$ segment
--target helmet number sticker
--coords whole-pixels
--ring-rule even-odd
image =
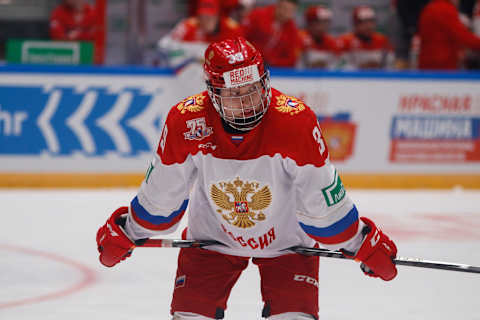
[[[228,62],[230,64],[235,64],[235,63],[244,61],[244,57],[241,51],[237,53],[230,55],[228,55],[227,58],[229,59]]]

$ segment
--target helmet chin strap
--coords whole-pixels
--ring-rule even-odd
[[[226,121],[225,119],[221,118],[223,125],[223,126],[228,133],[233,134],[241,134],[246,133],[250,131],[256,127],[261,121],[261,117],[259,117],[256,122],[253,122],[244,127],[241,126],[244,125],[240,123],[238,124],[234,124],[236,123]]]
[[[241,131],[247,131],[251,130],[257,126],[260,122],[263,116],[263,113],[247,118],[241,119],[241,118],[233,120],[233,124],[232,122],[226,122],[235,129]]]

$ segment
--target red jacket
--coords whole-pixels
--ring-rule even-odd
[[[338,55],[340,54],[340,48],[337,41],[334,37],[327,33],[323,34],[321,38],[316,39],[306,30],[301,30],[300,35],[302,42],[302,49],[304,56],[304,61],[305,67],[310,68],[319,68],[336,67],[333,64],[337,62]]]
[[[172,34],[172,38],[176,40],[198,42],[196,41],[200,41],[208,43],[220,41],[230,38],[239,36],[243,36],[242,30],[239,24],[231,18],[224,17],[220,17],[218,31],[213,34],[207,34],[203,32],[199,27],[199,23],[197,17],[191,17],[181,21],[174,29]]]
[[[83,10],[79,13],[75,12],[71,7],[65,4],[61,4],[55,8],[50,17],[50,35],[53,40],[60,40],[91,41],[95,40],[97,21],[97,17],[94,9],[90,4],[85,4]]]
[[[420,16],[418,27],[418,33],[420,38],[419,69],[458,69],[459,65],[459,57],[463,47],[468,47],[475,50],[480,50],[480,37],[476,37],[467,27],[463,25],[459,18],[459,13],[456,7],[448,0],[434,0],[425,7]]]
[[[393,55],[393,48],[386,36],[377,32],[373,32],[368,40],[367,39],[363,39],[352,32],[339,36],[337,41],[343,58],[350,67],[354,67],[358,69],[368,69],[389,68],[393,63],[394,58]]]
[[[294,67],[300,55],[302,44],[299,32],[294,21],[290,20],[282,25],[275,25],[274,21],[275,5],[270,5],[252,10],[245,20],[244,27],[245,37],[257,48],[261,51],[265,60],[270,66],[283,67]]]

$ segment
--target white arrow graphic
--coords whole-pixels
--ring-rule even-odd
[[[98,93],[93,91],[91,91],[86,93],[80,105],[76,111],[66,120],[67,125],[71,128],[79,140],[81,144],[84,151],[88,153],[94,153],[96,149],[94,141],[89,130],[84,124],[85,119],[87,118],[91,111],[97,99]]]
[[[47,143],[48,149],[50,152],[57,153],[59,152],[59,144],[58,139],[50,123],[51,118],[55,113],[58,107],[61,96],[61,90],[53,90],[50,95],[44,110],[40,115],[37,121],[37,124],[41,131]]]
[[[131,152],[131,146],[128,137],[122,128],[119,124],[120,121],[127,111],[131,103],[132,97],[132,92],[124,92],[119,95],[115,104],[110,111],[102,118],[97,120],[97,124],[107,132],[113,140],[117,150],[123,153],[127,153]]]
[[[158,106],[163,103],[161,95],[154,95],[151,101],[141,114],[127,121],[127,125],[131,127],[136,129],[145,139],[148,143],[150,148],[155,149],[158,141],[159,135],[158,129],[155,126],[155,121],[158,115],[159,110]]]

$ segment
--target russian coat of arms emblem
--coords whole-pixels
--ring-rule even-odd
[[[230,224],[240,228],[249,228],[255,226],[255,221],[264,221],[266,217],[263,211],[271,204],[272,196],[268,186],[262,186],[257,182],[242,181],[238,176],[233,182],[220,182],[211,186],[210,195],[216,206],[218,207],[217,212]]]

